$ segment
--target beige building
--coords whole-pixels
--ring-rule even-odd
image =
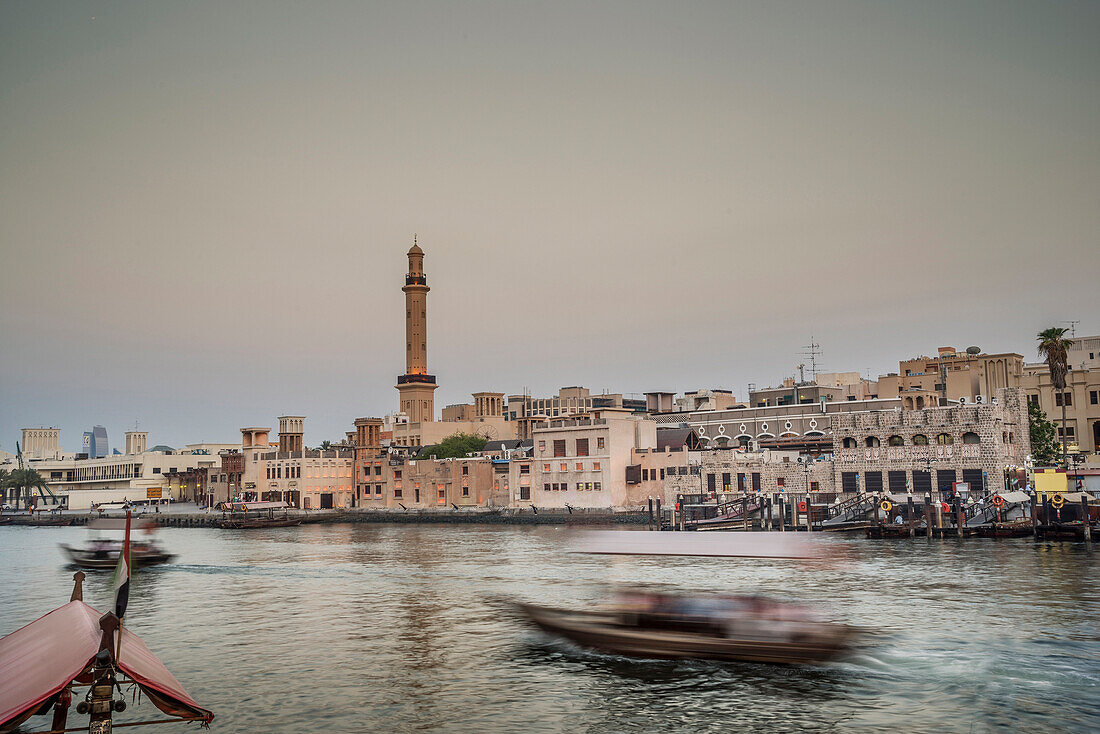
[[[974,347],[960,353],[953,347],[939,347],[937,357],[919,357],[899,362],[899,372],[880,376],[878,382],[878,393],[881,398],[900,397],[903,401],[903,409],[921,409],[939,404],[940,400],[988,401],[1000,388],[1020,388],[1023,371],[1023,356],[1015,353],[983,354]]]
[[[527,439],[532,437],[534,430],[547,427],[552,419],[584,414],[596,409],[626,409],[631,412],[644,413],[648,410],[647,399],[626,397],[620,393],[600,393],[594,394],[587,388],[580,386],[561,387],[556,397],[536,398],[523,394],[509,395],[505,415],[507,420],[513,424],[513,436],[520,439]]]
[[[548,427],[535,429],[532,438],[534,445],[532,459],[511,460],[505,485],[500,488],[510,492],[512,506],[520,507],[624,508],[644,504],[643,493],[627,486],[627,469],[634,449],[657,447],[656,423],[629,409],[596,409],[590,413],[550,419]]]
[[[143,431],[135,431],[125,431],[125,449],[124,453],[128,455],[137,455],[145,452],[147,448],[147,443],[148,433]]]
[[[1029,402],[1037,403],[1055,425],[1059,442],[1062,438],[1062,408],[1064,403],[1066,410],[1066,430],[1067,448],[1070,453],[1100,454],[1100,336],[1074,338],[1067,352],[1069,370],[1066,380],[1066,389],[1060,394],[1055,392],[1051,383],[1046,363],[1029,363],[1024,365],[1021,383]]]
[[[60,429],[51,427],[49,428],[22,428],[21,449],[25,458],[44,459],[59,459],[62,453],[59,441]]]

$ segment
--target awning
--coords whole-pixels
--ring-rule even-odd
[[[11,731],[91,666],[99,649],[101,634],[99,621],[103,615],[82,601],[72,601],[0,639],[0,732]],[[164,713],[177,717],[200,718],[209,723],[214,713],[198,705],[139,637],[123,628],[118,668],[136,682],[152,702]]]
[[[1000,492],[996,494],[1004,499],[1006,503],[1012,504],[1015,503],[1029,503],[1031,498],[1029,494],[1021,491],[1008,491],[1006,492]]]

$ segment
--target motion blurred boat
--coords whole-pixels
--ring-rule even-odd
[[[628,590],[606,606],[575,610],[520,603],[517,608],[538,628],[588,648],[631,657],[676,659],[681,658],[785,664],[809,664],[826,662],[850,650],[862,632],[858,628],[829,621],[809,606],[757,596],[658,593],[646,590]],[[694,535],[617,531],[584,534],[581,553],[637,555],[677,555],[754,558],[821,558],[820,551],[800,539],[735,533],[708,533],[703,543]]]
[[[646,658],[683,658],[787,664],[810,664],[828,661],[849,650],[857,635],[857,628],[827,622],[810,608],[756,596],[700,596],[635,592],[623,596],[615,603],[604,608],[576,611],[526,604],[520,604],[521,611],[539,628],[583,646],[618,655]]]
[[[278,501],[257,501],[255,502],[228,502],[223,505],[223,518],[217,522],[218,527],[230,529],[284,527],[301,525],[301,518],[289,514],[289,506],[286,502]]]
[[[100,518],[89,521],[88,528],[96,534],[84,547],[72,547],[61,543],[61,548],[76,566],[87,569],[113,569],[117,565],[123,546],[123,540],[98,535],[105,531],[124,531],[126,520],[119,518]],[[150,538],[145,540],[131,540],[131,566],[137,568],[172,562],[176,556],[167,552]],[[133,530],[142,530],[150,536],[155,530],[157,526],[152,520],[132,520]]]

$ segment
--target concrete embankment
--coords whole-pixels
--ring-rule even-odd
[[[566,510],[540,510],[536,513],[528,509],[504,510],[499,511],[426,509],[420,510],[367,510],[317,510],[298,513],[304,524],[330,523],[457,524],[565,525],[646,525],[649,521],[648,513],[635,511],[614,512],[606,510],[590,510],[574,509],[572,513]],[[145,513],[140,516],[164,527],[215,527],[225,517],[220,513]],[[94,516],[88,515],[71,515],[72,525],[85,525]],[[16,519],[16,524],[34,524],[27,518],[23,523]]]

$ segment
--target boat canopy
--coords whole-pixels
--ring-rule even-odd
[[[252,501],[250,502],[232,502],[226,503],[227,508],[234,511],[243,511],[290,508],[285,501]]]
[[[579,533],[574,539],[574,551],[580,553],[622,555],[666,555],[718,557],[771,558],[801,559],[821,557],[824,551],[816,544],[808,542],[794,533],[750,533],[736,532],[664,533],[610,531],[590,531]]]
[[[1021,491],[1005,491],[996,493],[996,494],[1010,504],[1017,503],[1026,503],[1030,501],[1031,496],[1025,492]]]
[[[126,518],[96,518],[89,521],[87,524],[88,529],[101,530],[125,530],[126,524]],[[151,530],[157,526],[155,522],[145,519],[131,519],[131,530]]]
[[[38,712],[73,681],[88,683],[87,674],[100,648],[101,632],[99,621],[104,616],[81,600],[69,602],[31,623],[0,639],[0,732],[11,732],[27,719]],[[117,668],[137,683],[143,693],[164,713],[172,716],[211,722],[214,714],[196,702],[138,636],[123,627]]]

